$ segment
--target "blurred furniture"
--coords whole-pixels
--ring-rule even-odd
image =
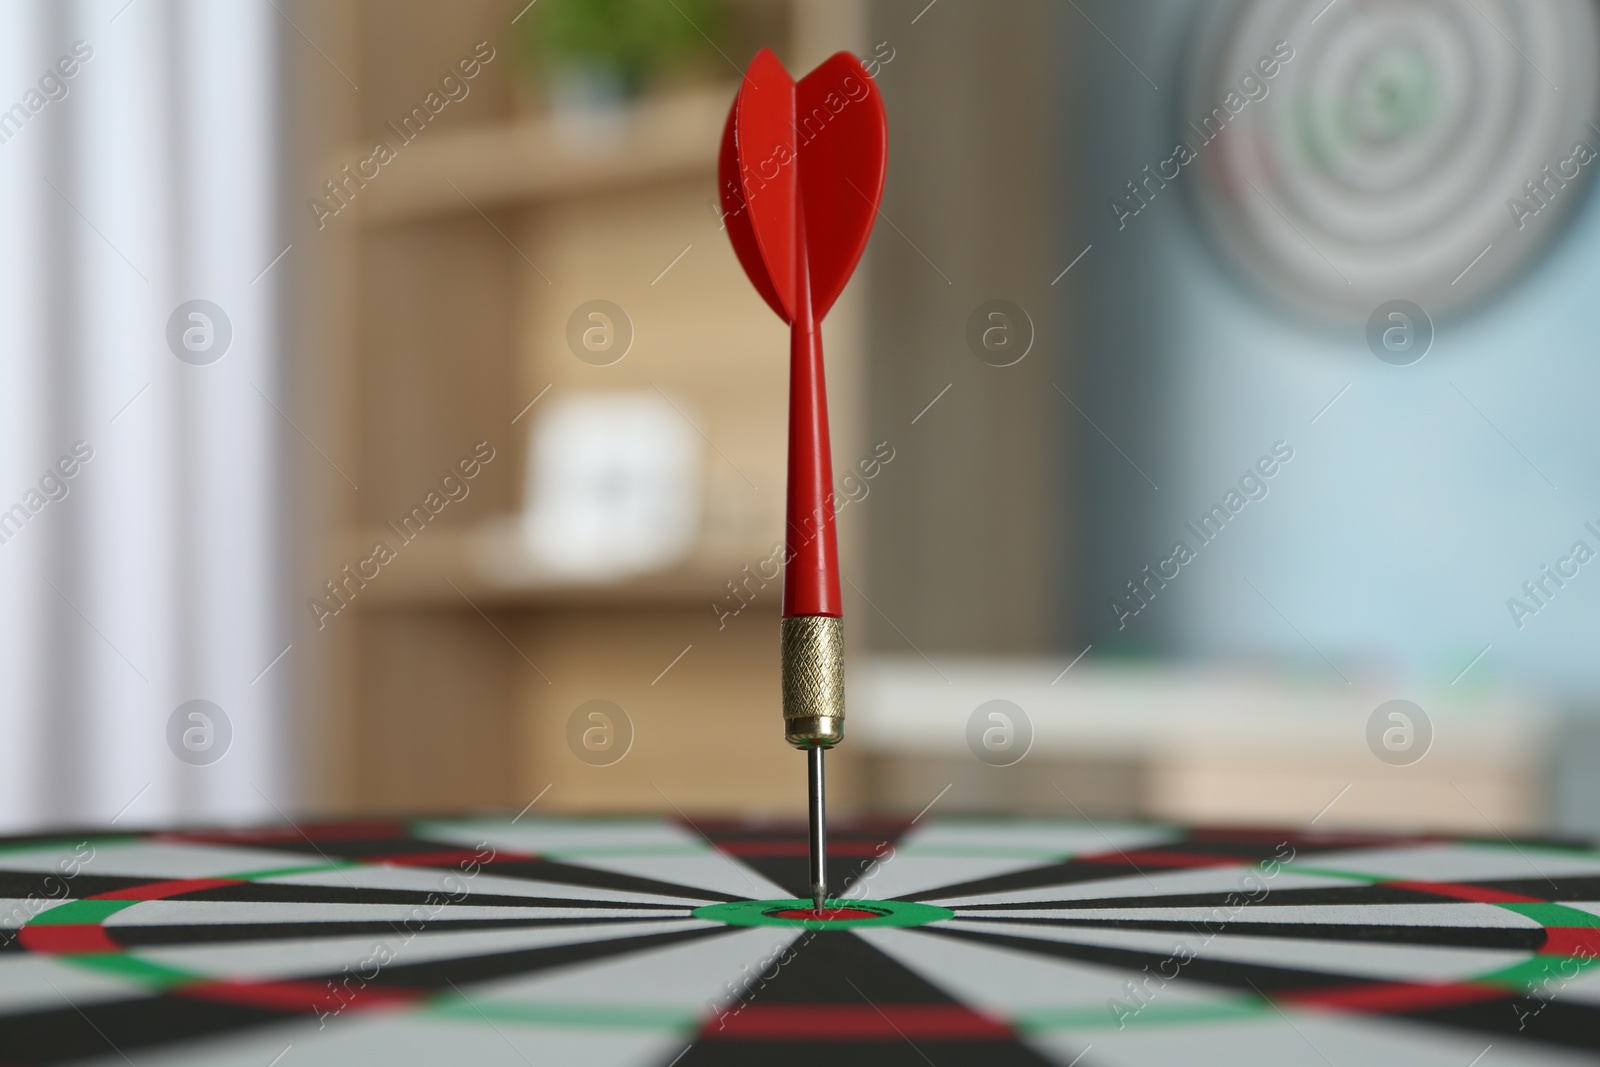
[[[1553,709],[1512,693],[1468,689],[1413,693],[1373,680],[1333,686],[1308,677],[1129,663],[1110,665],[1039,659],[940,659],[937,668],[915,656],[870,659],[851,678],[853,729],[869,804],[879,810],[918,811],[948,786],[935,810],[1139,816],[1198,822],[1448,829],[1491,837],[1545,826],[1558,719]],[[969,721],[979,706],[996,699],[1012,701],[1032,724],[1032,748],[1011,766],[986,766],[969,745]],[[1399,696],[1420,706],[1433,735],[1423,754],[1404,766],[1382,760],[1368,742],[1369,720],[1379,706]],[[1426,725],[1416,722],[1414,738],[1420,752]]]

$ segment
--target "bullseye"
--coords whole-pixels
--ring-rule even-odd
[[[822,909],[816,909],[811,900],[785,899],[781,900],[745,900],[714,904],[696,908],[692,913],[695,918],[735,926],[794,926],[814,930],[846,930],[864,927],[917,927],[954,918],[954,913],[948,909],[918,902],[887,900],[826,900]]]
[[[784,908],[771,910],[765,913],[769,918],[804,921],[813,920],[827,921],[864,920],[877,918],[887,913],[883,911],[849,907],[826,908],[819,910],[814,908]]]

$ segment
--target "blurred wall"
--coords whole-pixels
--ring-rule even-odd
[[[1111,439],[1079,427],[1084,492],[1078,525],[1085,547],[1083,581],[1073,597],[1085,632],[1106,649],[1224,660],[1288,663],[1331,682],[1364,671],[1447,686],[1483,653],[1459,685],[1503,682],[1588,702],[1600,675],[1588,646],[1600,615],[1600,585],[1583,571],[1520,627],[1506,603],[1581,538],[1600,548],[1583,523],[1595,519],[1596,464],[1589,409],[1600,371],[1588,354],[1595,279],[1600,273],[1600,212],[1584,184],[1565,194],[1577,201],[1561,230],[1524,270],[1467,309],[1436,316],[1432,351],[1418,364],[1394,367],[1375,358],[1364,336],[1366,312],[1320,317],[1286,307],[1247,278],[1195,221],[1198,172],[1188,169],[1121,229],[1108,206],[1145,164],[1165,157],[1194,103],[1182,101],[1199,4],[1099,3],[1072,17],[1103,30],[1084,51],[1077,84],[1099,103],[1086,108],[1083,134],[1071,142],[1084,174],[1078,207],[1090,253],[1074,273],[1085,311],[1083,361],[1089,411]],[[1161,558],[1195,521],[1281,440],[1295,451],[1268,489],[1134,616],[1122,621],[1109,604]],[[1308,5],[1295,34],[1304,55],[1318,5]],[[1520,195],[1516,186],[1484,193],[1489,200]],[[1329,306],[1342,286],[1329,275]],[[1557,93],[1528,74],[1538,93]]]
[[[897,447],[895,466],[868,501],[868,603],[847,594],[853,620],[866,627],[873,650],[1043,652],[1068,644],[1060,591],[1074,586],[1075,534],[1064,518],[1074,492],[1066,429],[1073,411],[1052,382],[1070,394],[1075,367],[1071,352],[1075,310],[1067,288],[1053,283],[1065,266],[1077,179],[1064,150],[1075,120],[1075,89],[1068,75],[1074,33],[1055,3],[935,4],[896,1],[871,5],[871,41],[888,60],[878,76],[889,114],[891,155],[882,215],[874,233],[866,279],[870,326],[868,434]],[[985,317],[994,300],[1022,309],[1002,321]],[[983,331],[994,327],[990,340],[1000,351],[981,349]]]

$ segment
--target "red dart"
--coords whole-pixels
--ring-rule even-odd
[[[727,228],[737,256],[758,292],[791,328],[787,509],[782,632],[783,711],[787,741],[809,751],[812,889],[815,909],[823,910],[826,890],[823,751],[842,740],[844,713],[842,610],[820,322],[843,290],[863,252],[877,214],[886,172],[887,130],[885,111],[875,84],[855,56],[840,51],[796,84],[772,51],[763,49],[752,61],[730,111],[719,160],[719,181]]]
[[[771,50],[763,50],[753,59],[728,117],[718,171],[728,232],[744,270],[774,311],[791,326],[791,369],[784,617],[842,615],[831,486],[832,480],[824,373],[819,324],[840,294],[864,251],[880,202],[886,168],[887,134],[885,111],[877,87],[854,56],[840,51],[796,84]]]

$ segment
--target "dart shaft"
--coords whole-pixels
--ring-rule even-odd
[[[823,910],[827,892],[826,857],[826,829],[824,761],[825,748],[813,747],[807,750],[808,766],[810,877],[814,907],[818,912]]]
[[[783,597],[784,615],[840,616],[842,607],[828,414],[821,332],[810,318],[809,286],[802,280],[795,288],[799,308],[791,327],[786,506],[786,548]],[[804,264],[804,248],[802,243],[800,259]]]

